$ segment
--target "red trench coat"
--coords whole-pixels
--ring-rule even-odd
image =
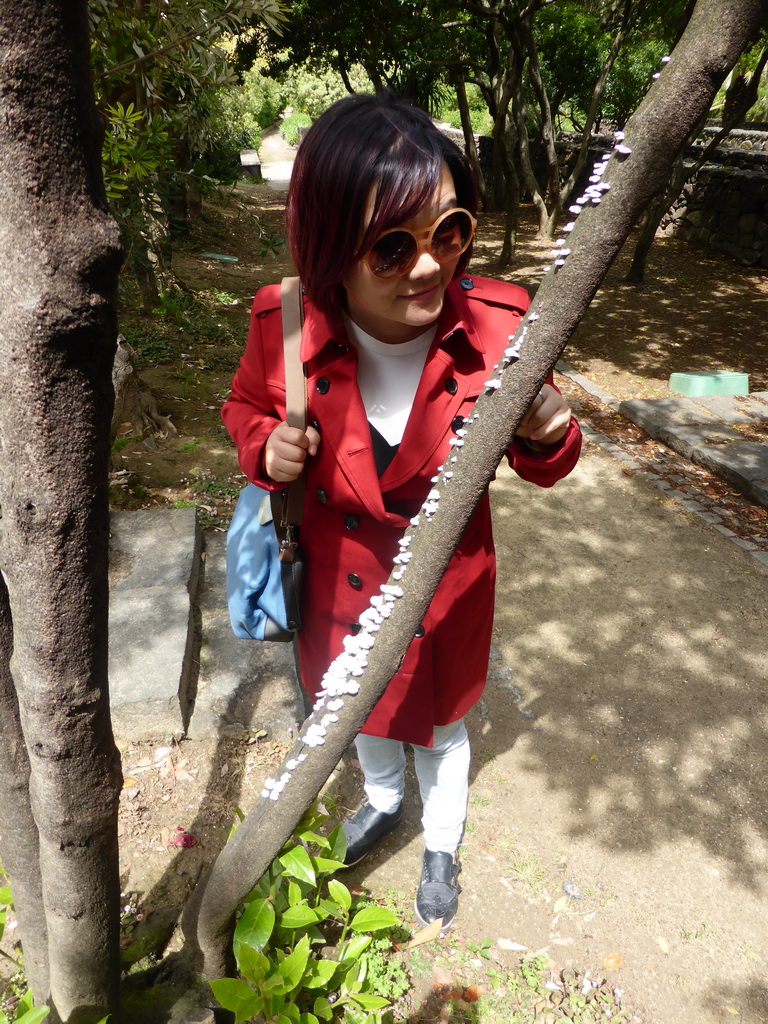
[[[367,418],[357,384],[357,354],[341,324],[332,324],[308,302],[300,356],[307,365],[308,421],[316,426],[322,438],[317,455],[308,461],[305,514],[299,535],[306,569],[299,651],[302,682],[313,696],[328,666],[342,650],[342,638],[355,629],[358,618],[389,575],[400,538],[432,487],[431,478],[452,452],[449,442],[469,412],[529,303],[525,290],[507,283],[467,276],[451,281],[399,451],[380,479],[376,473]],[[479,503],[400,668],[366,722],[363,732],[431,746],[433,726],[457,721],[480,698],[486,678],[494,609],[495,557],[487,492]],[[263,456],[267,437],[286,413],[279,286],[262,288],[254,300],[247,347],[221,415],[236,444],[242,469],[250,480],[267,489],[280,487],[265,476]],[[545,454],[534,454],[517,438],[506,455],[520,477],[547,488],[571,471],[578,458],[582,437],[574,418],[560,446]]]

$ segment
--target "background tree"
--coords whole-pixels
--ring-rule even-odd
[[[128,268],[137,284],[146,311],[158,306],[160,288],[169,288],[171,231],[183,229],[190,214],[199,204],[200,189],[212,186],[215,180],[234,180],[239,172],[239,150],[255,144],[242,121],[222,131],[224,95],[239,81],[231,60],[233,38],[251,36],[266,26],[278,34],[283,16],[278,0],[214,0],[204,8],[184,0],[91,0],[89,11],[97,103],[106,124],[104,159],[108,195],[124,234]]]
[[[268,68],[278,75],[287,65],[306,62],[329,65],[344,75],[352,60],[360,60],[376,88],[392,87],[433,111],[441,95],[440,83],[454,90],[470,158],[476,160],[466,100],[466,85],[477,87],[485,101],[492,126],[493,150],[493,182],[485,197],[485,208],[506,210],[506,233],[499,263],[508,264],[513,256],[520,199],[526,196],[535,204],[542,236],[550,237],[583,172],[594,127],[607,115],[619,128],[639,101],[650,77],[650,70],[671,47],[691,9],[690,0],[495,0],[430,0],[426,6],[411,3],[366,5],[332,4],[325,0],[302,0],[293,7],[283,37],[258,36],[238,48],[240,61],[287,46]],[[581,132],[580,150],[566,180],[561,183],[556,141],[557,130],[566,126]]]

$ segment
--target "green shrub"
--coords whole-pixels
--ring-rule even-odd
[[[273,79],[263,75],[264,61],[258,61],[251,69],[244,74],[242,88],[238,91],[244,102],[249,115],[257,126],[262,129],[271,126],[288,103],[286,99],[284,87]]]
[[[319,69],[305,65],[289,67],[280,80],[286,107],[290,107],[296,112],[307,114],[314,121],[335,101],[347,95],[348,92],[340,75],[331,69]],[[373,92],[373,87],[361,66],[353,66],[349,75],[350,83],[356,92]]]
[[[465,86],[470,116],[470,120],[474,134],[481,135],[488,135],[492,133],[493,123],[482,94],[478,87],[471,82]],[[451,92],[450,97],[440,110],[438,115],[439,119],[450,124],[454,128],[461,129],[462,125],[455,94]]]
[[[472,127],[473,133],[477,135],[492,135],[493,123],[487,110],[470,109],[470,120]],[[462,127],[460,113],[458,109],[443,109],[440,113],[440,119],[455,128],[460,130]]]
[[[290,145],[297,145],[299,138],[299,128],[311,126],[312,120],[308,114],[300,112],[295,112],[286,116],[283,120],[280,127],[280,133],[285,140]]]
[[[235,1012],[237,1023],[262,1013],[266,1019],[317,1024],[320,1020],[334,1024],[343,1020],[349,1024],[382,1024],[389,1016],[390,1001],[408,988],[408,979],[392,961],[392,940],[380,939],[402,929],[394,912],[350,893],[349,889],[332,875],[342,867],[346,844],[340,825],[326,839],[316,831],[327,819],[311,808],[299,825],[295,839],[288,843],[253,890],[235,930],[234,952],[242,978],[213,981],[210,986],[222,1006]]]

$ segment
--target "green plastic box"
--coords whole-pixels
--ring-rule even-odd
[[[694,371],[690,372],[671,374],[669,380],[669,388],[671,392],[691,397],[696,397],[718,395],[749,395],[749,378],[748,374],[730,371]]]

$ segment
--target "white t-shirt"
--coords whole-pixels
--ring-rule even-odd
[[[432,325],[422,334],[413,340],[397,344],[383,343],[362,330],[345,314],[346,327],[358,353],[358,383],[368,420],[391,446],[397,446],[402,439],[428,352],[437,330],[437,324]]]

